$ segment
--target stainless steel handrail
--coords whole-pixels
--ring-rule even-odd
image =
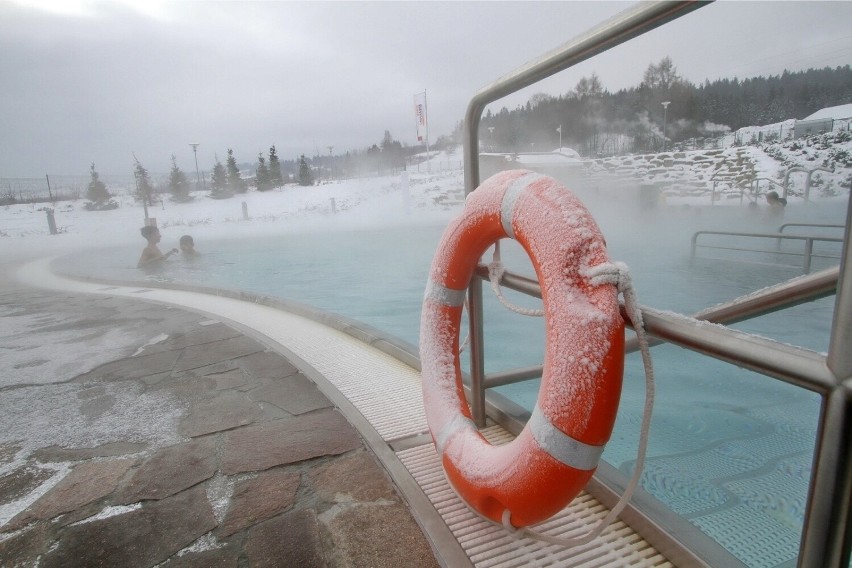
[[[589,31],[501,78],[477,92],[468,105],[464,122],[464,137],[465,191],[467,195],[480,184],[479,145],[479,135],[478,130],[482,114],[487,104],[568,68],[703,6],[707,3],[692,1],[644,2],[615,16]],[[481,283],[475,279],[469,288],[468,298],[471,344],[470,357],[471,373],[472,409],[474,421],[481,427],[485,424],[485,405],[482,378],[484,374],[484,362],[482,324],[482,294]]]
[[[643,309],[646,325],[653,335],[669,341],[679,341],[705,353],[820,393],[822,398],[814,461],[798,561],[798,567],[848,568],[852,543],[849,514],[852,503],[852,347],[852,249],[849,239],[852,234],[852,202],[850,198],[836,288],[835,306],[828,353],[824,355],[803,349],[767,344],[761,338],[719,326],[696,325],[691,317],[674,318],[647,308]],[[471,193],[480,184],[479,149],[479,124],[486,105],[699,8],[706,3],[680,1],[676,2],[644,2],[620,14],[478,91],[469,103],[464,123],[465,192]],[[481,278],[473,278],[468,291],[471,346],[471,402],[474,419],[480,426],[485,423],[484,362]]]
[[[760,233],[725,231],[702,230],[694,233],[691,239],[691,258],[695,258],[698,247],[725,250],[732,250],[744,252],[761,252],[797,256],[801,256],[803,260],[802,270],[805,274],[810,272],[812,257],[839,259],[838,257],[813,254],[813,242],[830,242],[843,243],[843,238],[803,235],[792,235],[781,233]],[[710,235],[733,236],[755,238],[770,238],[775,239],[777,243],[783,240],[796,240],[804,242],[804,251],[800,253],[776,250],[774,251],[745,248],[727,247],[712,245],[698,245],[698,238],[702,235]]]
[[[784,223],[779,227],[778,232],[783,233],[787,228],[794,227],[820,228],[839,229],[845,229],[845,226],[840,224],[807,223]]]
[[[689,316],[680,316],[642,306],[643,318],[647,318],[645,329],[652,336],[660,339],[649,341],[653,345],[666,342],[707,354],[722,360],[733,361],[739,357],[745,359],[751,357],[750,351],[737,342],[720,345],[719,340],[703,341],[707,329],[696,326],[702,322],[714,324],[732,324],[835,294],[840,267],[834,267],[817,273],[765,288],[755,293],[701,311]],[[831,385],[827,380],[823,357],[808,350],[771,342],[771,347],[765,347],[767,339],[758,338],[758,343],[771,352],[779,352],[776,358],[749,361],[748,368],[777,378],[823,395]],[[483,382],[487,389],[540,377],[543,369],[540,365],[485,375]],[[506,271],[499,285],[536,297],[541,298],[539,283]],[[799,374],[790,374],[784,365],[788,364],[791,356],[806,359]],[[638,343],[634,337],[625,343],[625,353],[638,351]],[[488,279],[487,266],[479,265],[475,275],[480,278]],[[684,320],[691,321],[690,326],[683,325]],[[625,313],[625,321],[630,323]]]

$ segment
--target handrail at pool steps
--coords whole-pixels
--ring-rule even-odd
[[[783,233],[787,228],[794,227],[801,227],[821,229],[821,228],[830,229],[842,229],[841,235],[845,232],[845,226],[841,224],[810,223],[789,222],[791,223],[784,223],[779,227],[778,232]]]
[[[773,233],[741,232],[731,231],[702,230],[694,233],[691,239],[691,258],[695,259],[698,248],[772,254],[802,257],[802,270],[805,274],[810,273],[813,258],[840,260],[840,255],[819,254],[814,252],[814,242],[823,242],[843,243],[844,239],[840,237],[833,237],[814,235],[793,235],[781,232]],[[706,244],[699,244],[698,239],[703,235],[712,235],[734,237],[741,237],[749,240],[774,239],[777,247],[773,250],[769,250],[751,247],[735,246],[726,246]],[[780,244],[782,240],[803,242],[804,247],[802,252],[788,251],[781,251]],[[797,226],[813,226],[805,224],[797,224]]]
[[[852,232],[852,204],[851,200],[847,211],[844,236],[840,238],[789,235],[780,230],[771,238],[804,240],[807,250],[803,253],[805,270],[809,272],[813,241],[842,242],[839,266],[774,287],[774,291],[753,303],[743,300],[722,307],[722,315],[732,321],[758,313],[835,294],[835,306],[828,351],[824,354],[793,346],[770,346],[766,339],[717,325],[695,325],[695,319],[644,308],[648,332],[667,342],[684,345],[706,356],[717,358],[818,393],[822,401],[816,437],[814,458],[797,564],[801,568],[849,568],[852,539],[849,514],[852,495],[852,363],[852,257],[849,236]],[[465,193],[472,193],[480,184],[479,143],[479,124],[487,105],[706,5],[698,2],[642,2],[552,51],[506,75],[476,93],[469,103],[464,122]],[[489,377],[484,372],[482,281],[482,266],[468,288],[470,339],[470,402],[475,423],[482,428],[486,418],[485,391],[487,387],[533,376],[535,368],[520,369]],[[689,543],[688,531],[649,512],[644,520],[662,529],[664,540],[644,534],[641,526],[633,527],[651,542],[658,542],[664,547]],[[503,282],[527,293],[535,287],[522,277],[506,273]],[[705,562],[713,566],[713,559],[703,556]],[[692,551],[701,556],[700,547],[692,547]],[[499,423],[501,416],[488,414]]]
[[[729,331],[742,336],[740,341],[723,341],[715,334],[716,328],[695,327],[702,322],[713,324],[730,324],[740,322],[835,294],[840,268],[834,267],[804,277],[800,277],[765,288],[755,293],[709,308],[688,316],[677,315],[647,307],[641,307],[646,330],[654,339],[649,344],[670,343],[731,362],[748,363],[749,368],[818,393],[827,393],[832,383],[827,374],[823,357],[810,350],[776,342],[734,330]],[[484,388],[493,388],[541,377],[543,367],[540,365],[488,374],[483,377]],[[540,285],[531,279],[506,271],[499,285],[541,299]],[[487,265],[480,264],[476,271],[476,278],[489,280]],[[625,343],[625,353],[637,352],[639,348],[635,337]],[[776,354],[770,357],[752,358],[754,350]],[[800,369],[795,375],[787,372],[791,365]],[[625,318],[625,323],[632,328],[629,318]]]

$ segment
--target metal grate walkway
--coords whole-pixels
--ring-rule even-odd
[[[446,482],[439,459],[432,445],[428,444],[397,453],[405,466],[414,476],[476,567],[507,567],[550,566],[590,567],[611,566],[664,567],[672,565],[622,521],[613,522],[599,538],[586,545],[570,549],[549,545],[527,538],[516,538],[501,527],[482,519],[464,504]],[[609,509],[583,491],[569,506],[553,518],[536,528],[543,533],[564,538],[579,536],[585,533],[605,516]],[[483,432],[493,444],[495,435],[511,440],[511,435],[497,425]]]

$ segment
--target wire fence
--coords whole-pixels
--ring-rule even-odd
[[[43,203],[72,200],[85,198],[87,189],[92,177],[88,175],[47,175],[39,178],[8,178],[0,177],[0,206],[25,203]],[[135,186],[133,177],[112,175],[101,175],[100,180],[104,183],[111,194],[130,194],[135,192]]]

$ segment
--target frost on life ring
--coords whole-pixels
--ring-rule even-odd
[[[469,195],[462,215],[446,229],[431,266],[421,315],[420,348],[424,401],[428,424],[445,472],[453,488],[476,511],[499,524],[508,515],[508,520],[516,528],[544,521],[566,506],[589,481],[612,431],[620,398],[624,355],[624,323],[620,315],[616,287],[611,284],[592,285],[587,277],[590,268],[609,262],[604,239],[590,213],[574,195],[551,178],[521,169],[495,174]],[[458,347],[463,301],[477,263],[489,246],[506,236],[518,240],[532,260],[542,291],[545,315],[546,345],[540,393],[529,421],[515,441],[494,447],[476,429],[463,392]]]

